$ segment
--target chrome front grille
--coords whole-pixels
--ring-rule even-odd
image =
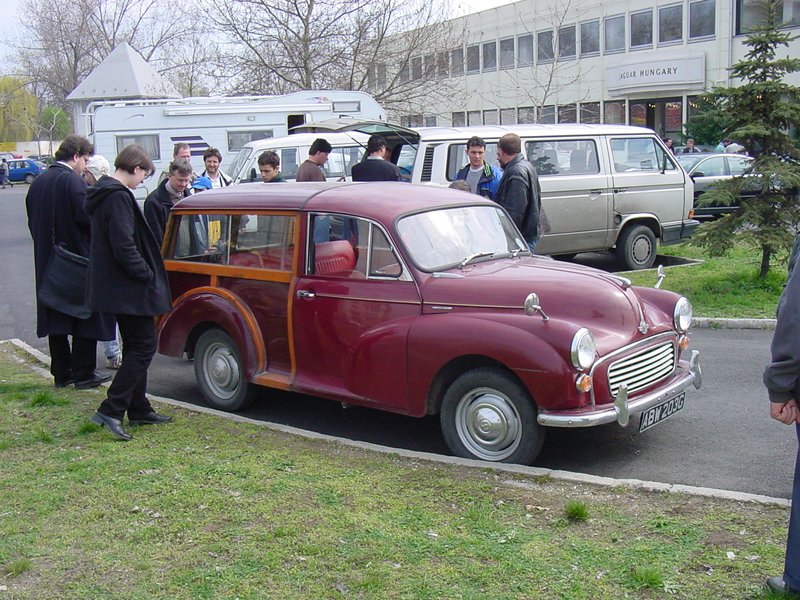
[[[676,355],[674,343],[668,342],[644,350],[615,362],[608,368],[608,380],[611,393],[615,397],[621,385],[625,384],[629,394],[652,384],[666,377],[672,373],[675,367]]]

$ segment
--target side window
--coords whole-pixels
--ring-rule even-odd
[[[730,174],[734,176],[742,175],[745,171],[751,167],[751,161],[743,157],[729,156],[727,158],[730,171]]]
[[[600,172],[597,149],[595,140],[537,140],[526,142],[525,147],[527,159],[533,164],[540,176],[557,175],[577,175],[596,174]]]
[[[338,147],[333,149],[329,155],[327,161],[324,165],[323,168],[326,178],[341,177],[345,175],[345,159],[343,149]]]
[[[725,168],[724,157],[712,157],[700,163],[695,170],[695,172],[702,172],[706,176],[725,176]]]
[[[287,179],[294,179],[299,165],[298,160],[298,148],[282,148],[280,152],[281,163],[280,164],[282,175]]]
[[[234,215],[230,217],[231,225],[229,250],[230,254],[229,265],[285,271],[291,270],[295,251],[294,232],[295,217],[286,215],[254,215]]]
[[[658,144],[651,138],[614,138],[610,143],[615,172],[659,172],[665,166],[667,171],[676,169],[674,162]]]
[[[469,160],[466,153],[466,144],[452,144],[448,146],[447,165],[447,169],[446,176],[448,181],[453,181],[459,170],[469,163]],[[496,153],[497,143],[486,143],[484,160],[490,164],[499,168],[499,164],[496,158]]]
[[[230,237],[231,217],[227,215],[215,214],[183,214],[177,217],[178,221],[174,227],[174,238],[172,258],[176,260],[217,264],[228,264],[228,246],[226,242]]]
[[[388,240],[380,228],[368,220],[341,215],[329,214],[313,214],[311,218],[311,229],[314,233],[307,269],[308,274],[330,277],[357,278],[399,278],[403,271],[401,265]]]

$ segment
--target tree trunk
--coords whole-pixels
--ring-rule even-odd
[[[769,271],[771,254],[772,254],[770,246],[763,246],[762,249],[761,262],[759,276],[760,279],[765,279]]]

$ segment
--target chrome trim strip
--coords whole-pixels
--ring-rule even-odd
[[[327,298],[357,301],[372,302],[396,304],[421,305],[419,301],[400,300],[392,299],[370,298],[341,294],[335,294],[316,292],[315,294],[316,298]]]
[[[699,360],[699,351],[693,349],[690,361],[680,361],[679,368],[684,372],[666,387],[651,392],[634,400],[626,402],[627,390],[622,388],[613,404],[606,405],[601,409],[591,406],[582,409],[571,411],[554,411],[540,410],[537,420],[540,425],[554,427],[565,427],[569,428],[588,427],[615,422],[622,424],[632,415],[638,414],[652,407],[662,403],[680,394],[693,385],[697,390],[702,385],[702,377]]]

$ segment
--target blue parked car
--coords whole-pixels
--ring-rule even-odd
[[[47,169],[46,165],[40,161],[28,159],[16,159],[7,161],[9,169],[9,180],[12,182],[19,182],[24,181],[29,184],[33,182],[36,177]]]

